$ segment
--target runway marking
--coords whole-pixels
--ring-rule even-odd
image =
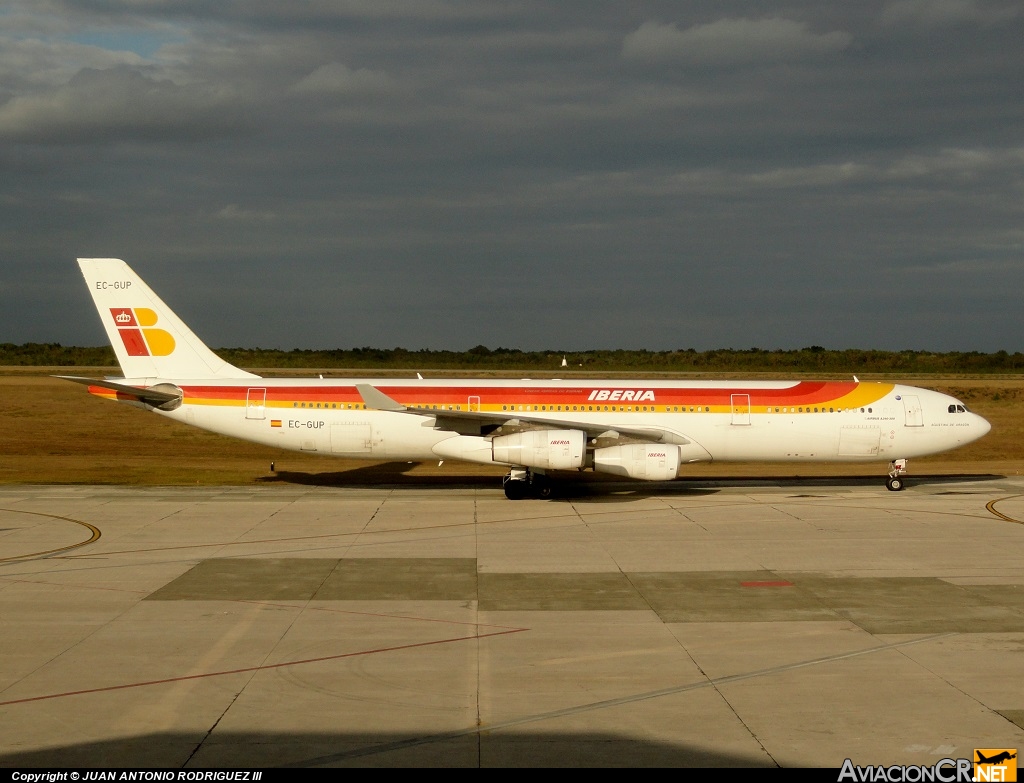
[[[956,632],[948,632],[910,640],[817,658],[741,674],[730,675],[618,698],[605,700],[465,729],[408,739],[314,758],[285,765],[285,767],[304,767],[321,765],[344,760],[394,751],[427,744],[487,733],[531,723],[572,716],[582,713],[713,687],[717,687],[756,678],[838,661],[956,636]]]
[[[1005,521],[1018,524],[1024,524],[1024,521],[1010,517],[996,510],[995,507],[996,503],[1006,500],[1023,497],[1023,496],[1018,494],[994,499],[986,504],[986,509],[997,517]]]
[[[476,640],[522,632],[530,629],[516,628],[475,635],[450,638],[360,651],[293,661],[220,671],[166,678],[162,679],[36,696],[0,702],[0,707],[81,695],[101,693],[231,675],[271,670],[383,653],[413,649],[457,642]]]
[[[45,517],[69,522],[80,525],[90,530],[92,534],[89,539],[75,544],[50,550],[22,555],[0,558],[0,562],[10,562],[34,558],[41,558],[76,549],[96,541],[101,537],[101,531],[91,524],[75,519],[46,513],[0,508],[0,512],[4,512],[16,514],[26,514]]]

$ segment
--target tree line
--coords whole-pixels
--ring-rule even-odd
[[[297,349],[222,348],[215,351],[223,359],[239,367],[277,369],[435,369],[495,371],[557,371],[565,360],[566,370],[594,372],[636,371],[659,372],[740,372],[957,374],[1024,373],[1024,355],[1020,352],[934,352],[914,350],[892,351],[854,349],[832,350],[816,345],[799,349],[722,349],[698,351],[693,348],[663,351],[636,350],[534,351],[479,345],[466,351],[367,347],[329,350]],[[92,347],[64,346],[57,343],[0,343],[0,366],[116,366],[116,358],[110,346]]]

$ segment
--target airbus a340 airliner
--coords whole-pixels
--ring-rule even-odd
[[[406,460],[450,459],[509,466],[503,487],[509,499],[552,494],[547,471],[584,469],[651,481],[675,480],[690,463],[718,461],[890,462],[888,489],[901,490],[907,459],[954,449],[986,435],[991,425],[956,399],[934,391],[891,383],[850,381],[524,380],[386,379],[376,380],[263,378],[230,365],[215,355],[122,260],[78,259],[124,376],[105,380],[59,376],[88,386],[91,394],[134,405],[210,431],[284,449],[359,459]]]

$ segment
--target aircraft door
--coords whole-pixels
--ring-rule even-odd
[[[905,426],[910,427],[923,427],[923,413],[918,395],[903,395],[903,402],[905,414]]]
[[[881,428],[875,425],[846,425],[841,427],[838,449],[838,457],[873,457],[879,454]]]
[[[249,388],[247,392],[246,411],[246,419],[257,420],[261,420],[265,419],[266,388]]]
[[[369,454],[373,447],[373,436],[371,424],[363,422],[345,422],[331,424],[331,452],[338,454]]]
[[[467,407],[469,411],[474,412],[472,411],[478,412],[480,409],[480,396],[468,396],[468,405]]]
[[[731,394],[732,425],[750,425],[750,394]]]

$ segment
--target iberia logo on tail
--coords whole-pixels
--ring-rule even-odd
[[[157,312],[148,308],[111,308],[110,312],[126,350],[129,356],[169,356],[175,348],[175,341],[172,335],[164,329],[154,328],[158,320]]]

